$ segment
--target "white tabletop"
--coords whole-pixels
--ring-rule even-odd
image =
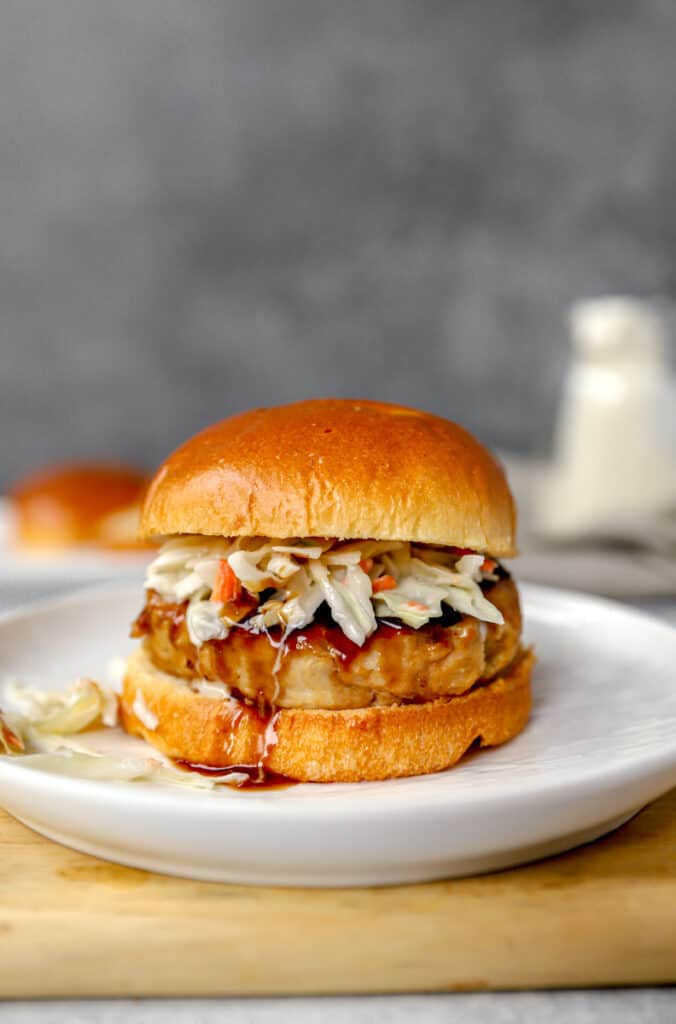
[[[441,1024],[519,1024],[522,1020],[545,1024],[658,1024],[676,1019],[676,990],[667,988],[632,989],[509,993],[463,993],[393,996],[337,997],[285,999],[99,1000],[22,1001],[0,1005],[0,1024],[168,1024],[276,1024],[292,1020],[296,1024],[403,1024],[412,1020]],[[0,612],[46,595],[44,589],[11,587],[8,591],[0,588]],[[676,625],[676,600],[640,601],[638,607]]]

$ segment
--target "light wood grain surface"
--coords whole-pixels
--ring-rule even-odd
[[[48,842],[0,811],[0,997],[147,995],[300,994],[560,987],[672,982],[676,980],[676,794],[674,790],[611,836],[573,852],[527,867],[472,879],[366,890],[304,890],[253,888],[175,879],[107,863]]]

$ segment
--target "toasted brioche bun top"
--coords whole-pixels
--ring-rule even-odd
[[[141,516],[142,536],[186,534],[229,536],[372,538],[460,546],[502,557],[515,554],[515,508],[501,464],[470,434],[452,421],[405,407],[364,400],[320,399],[245,412],[210,426],[182,445],[161,465],[149,487]]]

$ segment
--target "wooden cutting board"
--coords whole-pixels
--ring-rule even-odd
[[[471,879],[366,890],[300,890],[244,887],[175,879],[113,865],[48,842],[0,811],[0,997],[364,993],[455,989],[528,988],[676,982],[676,789],[612,835],[576,851],[531,866]]]

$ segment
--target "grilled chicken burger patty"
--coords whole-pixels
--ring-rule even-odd
[[[236,694],[256,703],[286,708],[357,708],[464,694],[478,681],[490,681],[512,662],[520,644],[521,618],[517,589],[508,576],[485,588],[490,600],[503,614],[504,624],[482,623],[470,616],[454,616],[458,620],[447,626],[433,621],[417,630],[400,624],[381,624],[361,648],[350,642],[331,620],[318,622],[287,637],[285,654],[278,658],[277,638],[236,629],[224,640],[208,640],[197,647],[191,642],[186,623],[187,602],[169,604],[157,592],[149,592],[147,602],[134,627],[134,636],[144,636],[144,646],[156,668],[187,680],[199,678],[223,683]]]

